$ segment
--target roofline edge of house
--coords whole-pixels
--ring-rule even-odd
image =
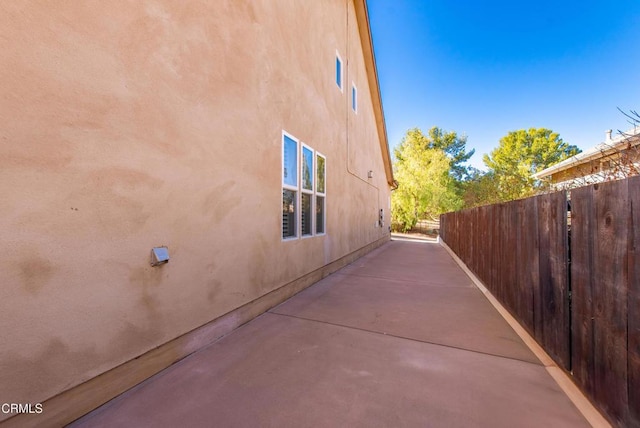
[[[354,0],[354,4],[359,34],[366,66],[367,75],[377,128],[380,140],[379,142],[383,157],[387,182],[392,188],[396,182],[394,178],[390,153],[389,145],[378,77],[374,50],[370,27],[367,0]]]
[[[553,165],[532,175],[533,178],[540,180],[549,177],[555,173],[559,172],[592,160],[601,155],[607,156],[613,153],[620,148],[620,146],[626,143],[628,139],[634,139],[640,137],[640,127],[635,127],[632,129],[622,133],[614,139],[608,142],[603,142],[593,147]],[[637,142],[640,143],[640,138]]]

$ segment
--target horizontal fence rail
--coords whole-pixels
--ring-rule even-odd
[[[441,215],[440,237],[477,276],[500,302],[513,314],[555,361],[571,375],[576,383],[610,420],[614,425],[640,427],[640,177],[634,177],[627,180],[597,184],[572,190],[568,201],[566,192],[559,192],[506,203],[486,206]]]

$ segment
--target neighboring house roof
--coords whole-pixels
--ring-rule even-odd
[[[354,0],[356,16],[360,37],[366,68],[368,80],[378,132],[380,140],[379,142],[383,157],[387,181],[390,186],[395,187],[396,183],[394,179],[384,116],[381,98],[373,45],[371,36],[367,5],[366,0]]]
[[[640,127],[634,127],[634,128],[613,138],[610,137],[610,131],[607,132],[607,140],[595,146],[539,172],[531,176],[539,180],[553,175],[557,173],[598,159],[603,158],[626,149],[629,143],[635,146],[640,144]]]

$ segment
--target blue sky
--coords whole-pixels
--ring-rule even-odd
[[[544,127],[558,132],[564,141],[585,149],[604,141],[605,129],[627,129],[631,127],[617,108],[640,111],[640,0],[528,1],[368,0],[369,15],[389,140],[392,149],[399,143],[407,129],[418,127],[425,131],[434,126],[468,135],[467,148],[477,150],[470,163],[483,169],[482,154],[490,152],[509,131],[533,127]]]

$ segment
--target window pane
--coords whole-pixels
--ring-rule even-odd
[[[296,192],[294,191],[283,189],[283,202],[282,225],[282,234],[283,238],[294,237],[296,236]]]
[[[303,159],[302,166],[303,164],[302,175],[302,185],[304,189],[312,191],[313,189],[313,151],[303,146]]]
[[[355,111],[357,111],[357,90],[354,85],[354,87],[352,87],[352,109]]]
[[[284,136],[283,141],[283,184],[294,186],[297,186],[297,142],[289,137]]]
[[[321,193],[325,193],[325,158],[321,157],[322,156],[317,156],[317,191]]]
[[[301,221],[302,231],[302,235],[312,235],[312,222],[311,203],[311,199],[312,195],[302,193],[301,211],[302,217]]]
[[[342,79],[341,70],[341,62],[339,58],[337,56],[336,58],[336,83],[340,89],[341,87],[342,89],[342,84],[341,77]]]
[[[325,208],[324,206],[325,202],[325,198],[317,195],[316,200],[316,233],[325,233],[324,220],[324,216]]]

